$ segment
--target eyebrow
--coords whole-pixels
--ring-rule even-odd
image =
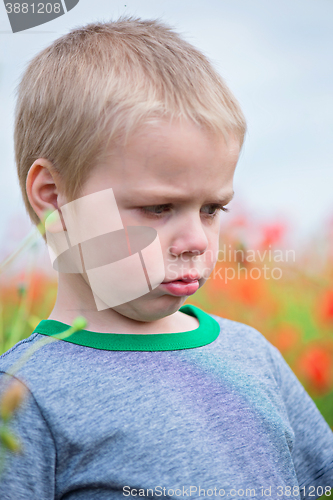
[[[181,195],[177,195],[177,193],[166,192],[158,194],[149,191],[145,192],[140,192],[140,198],[142,195],[142,201],[147,205],[150,203],[156,203],[158,197],[160,199],[159,204],[170,204],[175,201],[186,201],[188,198]],[[220,196],[211,195],[212,201],[213,204],[213,197],[215,202],[224,205],[228,204],[233,198],[235,193],[233,191],[227,194]],[[149,200],[152,199],[152,202]]]

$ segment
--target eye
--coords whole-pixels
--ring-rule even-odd
[[[165,213],[169,211],[170,211],[171,206],[172,205],[168,204],[156,205],[144,207],[141,207],[140,210],[144,212],[144,214],[148,216],[149,217],[159,218],[160,217]]]
[[[170,212],[172,208],[172,204],[162,204],[158,205],[140,207],[141,212],[143,212],[145,216],[156,219],[162,217],[166,214]],[[201,211],[207,219],[212,219],[218,215],[219,211],[223,211],[227,212],[230,210],[220,204],[209,204],[204,207]]]
[[[220,210],[221,211],[227,212],[230,210],[224,206],[220,204],[211,204],[206,206],[202,208],[204,208],[208,209],[208,212],[205,213],[206,216],[210,218],[213,218],[217,216]]]

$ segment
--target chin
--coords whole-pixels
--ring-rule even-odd
[[[112,308],[114,310],[120,314],[135,321],[148,322],[156,321],[173,314],[179,310],[179,309],[184,303],[188,297],[176,297],[168,295],[164,295],[159,297],[155,297],[148,301],[148,294],[144,297],[147,298],[141,297],[125,304]]]

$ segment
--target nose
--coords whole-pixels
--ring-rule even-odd
[[[199,217],[187,217],[180,223],[174,226],[174,237],[170,246],[170,254],[177,256],[184,254],[202,255],[205,252],[208,246],[208,239],[202,226],[202,222]]]

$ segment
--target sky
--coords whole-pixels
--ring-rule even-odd
[[[0,6],[0,219],[0,258],[8,254],[33,227],[25,212],[15,168],[13,140],[15,89],[29,60],[50,43],[73,28],[90,22],[113,20],[124,14],[145,18],[159,18],[172,26],[209,58],[239,100],[248,123],[248,133],[236,171],[234,184],[235,196],[229,207],[231,217],[238,213],[245,213],[251,219],[261,221],[279,221],[288,224],[295,245],[322,233],[333,218],[333,160],[331,144],[333,129],[333,32],[332,28],[333,4],[330,0],[156,0],[137,0],[120,2],[115,0],[80,0],[76,7],[62,16],[45,24],[17,33],[12,33],[4,6]]]

